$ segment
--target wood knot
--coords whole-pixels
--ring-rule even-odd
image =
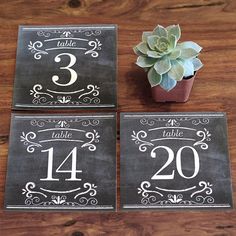
[[[5,144],[8,140],[8,136],[0,136],[0,144]]]
[[[220,225],[216,226],[217,229],[221,229],[234,228],[234,226],[232,225]]]
[[[68,6],[72,8],[77,8],[81,6],[81,4],[80,0],[69,0],[68,2]]]
[[[83,233],[79,231],[74,231],[76,232],[73,232],[71,236],[84,236],[84,234]]]
[[[74,225],[76,222],[76,220],[70,220],[66,222],[62,225],[66,227]]]

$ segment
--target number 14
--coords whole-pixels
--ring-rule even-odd
[[[82,180],[76,177],[76,173],[82,173],[82,170],[78,170],[76,169],[77,161],[77,147],[74,147],[72,150],[59,166],[56,170],[56,173],[69,173],[71,174],[70,178],[64,180],[73,181],[80,181]],[[50,147],[52,148],[45,150],[40,151],[43,152],[48,152],[48,158],[47,173],[47,177],[45,178],[40,179],[40,180],[45,181],[59,181],[59,179],[57,178],[53,178],[53,147]],[[70,157],[71,155],[71,170],[61,170],[61,168]]]

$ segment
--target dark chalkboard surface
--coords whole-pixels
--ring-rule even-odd
[[[227,127],[225,113],[123,113],[121,116],[121,207],[123,210],[146,209],[167,209],[178,208],[185,209],[194,208],[201,209],[232,208],[232,195],[230,171],[227,144]]]
[[[116,115],[112,113],[110,114],[98,114],[62,115],[13,115],[11,125],[8,165],[5,196],[5,209],[10,210],[115,210],[116,206]]]
[[[116,25],[82,25],[80,26],[20,26],[19,29],[17,54],[13,106],[14,109],[31,109],[54,108],[112,108],[116,107],[116,70],[117,56]]]

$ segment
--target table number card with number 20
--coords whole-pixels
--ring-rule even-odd
[[[186,209],[193,208],[201,209],[232,208],[232,195],[231,182],[227,144],[227,136],[226,117],[223,113],[125,113],[121,115],[121,206],[123,210],[132,209],[168,209],[177,208]]]
[[[20,26],[19,30],[17,54],[13,105],[14,109],[31,109],[54,108],[111,108],[116,107],[116,25],[82,25],[80,26]]]

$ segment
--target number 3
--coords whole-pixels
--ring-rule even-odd
[[[56,61],[54,62],[60,62],[61,60],[60,56],[66,55],[70,57],[70,61],[69,65],[64,67],[60,67],[60,69],[68,70],[70,71],[71,77],[69,82],[65,84],[60,83],[56,82],[59,80],[59,76],[55,75],[52,76],[52,80],[56,85],[61,86],[67,86],[72,85],[76,81],[78,76],[77,75],[76,71],[70,68],[76,63],[76,58],[73,54],[67,53],[61,53],[56,56],[54,60]]]

